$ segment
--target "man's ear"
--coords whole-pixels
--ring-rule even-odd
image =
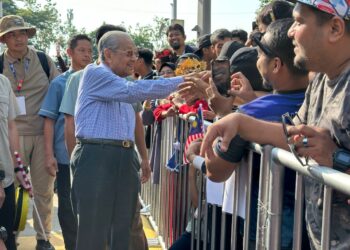
[[[278,57],[275,57],[273,60],[273,73],[275,73],[275,74],[279,72],[281,69],[283,65],[283,64],[282,60]]]
[[[186,40],[186,35],[184,35],[184,40]]]
[[[107,62],[107,64],[110,60],[112,51],[110,49],[106,48],[103,50],[103,53],[105,58],[105,62]]]
[[[73,51],[71,48],[67,48],[66,52],[69,57],[72,57]]]
[[[335,16],[328,22],[329,27],[328,31],[329,30],[328,34],[329,38],[329,42],[332,43],[336,42],[342,38],[345,34],[346,31],[345,22],[343,19],[337,16]]]

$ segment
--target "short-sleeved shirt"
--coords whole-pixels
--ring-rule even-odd
[[[328,129],[334,141],[341,147],[350,150],[350,100],[349,96],[350,90],[350,69],[349,67],[335,79],[331,80],[324,74],[318,74],[308,88],[304,102],[298,114],[302,121],[308,125]],[[308,231],[311,240],[317,249],[320,248],[321,230],[322,226],[323,186],[309,177],[305,177],[306,222]],[[333,192],[331,226],[331,249],[350,249],[350,207],[347,203],[347,196],[336,191]],[[293,122],[298,123],[297,118]]]
[[[65,114],[69,115],[74,116],[75,106],[78,92],[79,84],[83,71],[84,70],[80,70],[80,71],[74,73],[68,78],[64,95],[62,101],[61,106],[59,111]],[[142,107],[141,103],[134,103],[136,104],[132,104],[135,111],[136,112],[140,112],[142,111]]]
[[[64,114],[58,111],[59,110],[65,89],[67,80],[72,73],[72,69],[70,69],[54,79],[51,83],[40,110],[39,113],[40,116],[45,117],[51,119],[55,121],[54,132],[54,151],[56,159],[58,163],[68,165],[69,161],[68,153],[65,145],[64,138]]]
[[[258,98],[253,101],[239,107],[238,112],[260,119],[267,121],[281,122],[281,117],[283,114],[288,112],[293,114],[297,112],[303,103],[305,95],[305,90],[301,91],[294,91],[283,93],[266,95]],[[284,186],[284,191],[282,225],[282,236],[283,234],[281,245],[286,248],[291,247],[293,238],[293,224],[294,206],[293,202],[294,198],[295,182],[295,172],[286,167]],[[256,233],[256,228],[258,200],[259,184],[260,160],[260,156],[254,155],[252,185],[252,194],[251,217],[252,225],[251,223],[250,234],[251,239],[255,239]],[[235,157],[235,150],[229,148],[226,152],[220,152],[218,146],[216,152],[224,159],[229,161]]]
[[[13,183],[14,179],[14,168],[11,154],[10,149],[9,140],[8,125],[8,121],[15,119],[17,114],[17,103],[9,81],[6,77],[0,74],[0,170],[5,170],[5,178],[3,181],[3,187],[8,187]]]
[[[26,115],[19,115],[16,119],[16,124],[19,135],[43,135],[43,118],[38,115],[39,110],[46,94],[50,81],[60,74],[51,58],[47,56],[47,58],[50,70],[50,75],[49,80],[43,68],[35,50],[28,47],[28,51],[23,59],[14,58],[10,56],[8,50],[5,50],[4,55],[4,63],[3,74],[10,80],[13,91],[17,97],[21,96],[25,96]],[[17,91],[18,81],[24,80],[20,91]]]

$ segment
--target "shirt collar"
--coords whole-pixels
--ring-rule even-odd
[[[8,62],[12,64],[17,63],[20,61],[18,58],[13,58],[8,51],[10,50],[6,49],[5,52],[4,52],[7,58]],[[30,49],[28,48],[27,52],[23,59],[25,59],[29,61],[30,61]]]

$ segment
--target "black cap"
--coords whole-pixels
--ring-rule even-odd
[[[211,34],[208,34],[204,35],[198,38],[197,43],[197,45],[198,49],[193,53],[200,57],[202,57],[202,51],[200,51],[204,48],[211,46],[212,44],[210,40]]]
[[[226,59],[224,58],[230,59],[235,52],[239,49],[243,47],[244,47],[244,45],[236,41],[227,41],[223,46],[220,53],[218,57],[218,59]]]
[[[244,47],[239,49],[232,55],[232,56],[230,60],[230,69],[231,73],[241,72],[247,77],[250,82],[253,89],[257,91],[268,91],[268,90],[264,88],[262,82],[262,78],[257,68],[256,63],[258,58],[256,57],[258,56],[257,49],[253,47]]]
[[[174,63],[169,62],[165,62],[164,64],[163,62],[159,69],[159,73],[162,69],[162,68],[166,66],[172,69],[173,70],[175,70],[176,67]]]

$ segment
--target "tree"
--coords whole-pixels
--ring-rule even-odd
[[[31,39],[31,42],[36,48],[47,52],[51,44],[56,41],[57,36],[59,29],[58,29],[60,22],[60,17],[56,8],[56,4],[51,1],[53,0],[46,0],[46,3],[43,5],[37,3],[36,0],[21,0],[16,2],[22,2],[24,6],[23,8],[19,8],[14,5],[12,5],[10,0],[8,6],[4,6],[5,12],[7,14],[12,14],[18,15],[23,17],[25,21],[33,25],[37,28],[37,32],[36,36]],[[10,8],[6,10],[5,8]],[[14,13],[11,11],[15,11]]]
[[[146,48],[153,50],[158,50],[167,46],[167,42],[165,34],[165,30],[170,24],[170,20],[166,18],[154,17],[152,26],[150,24],[142,26],[138,23],[135,28],[129,26],[127,30],[130,35],[133,39],[136,45],[136,46]]]

